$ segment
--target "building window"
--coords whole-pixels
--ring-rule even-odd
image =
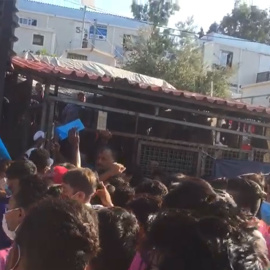
[[[232,67],[233,59],[233,53],[228,51],[221,51],[220,64],[221,66],[226,67]]]
[[[107,27],[106,25],[102,25],[98,24],[97,26],[92,25],[90,28],[89,34],[89,38],[92,39],[94,38],[94,34],[95,35],[95,39],[98,40],[106,41],[107,39]]]
[[[68,53],[67,56],[68,59],[82,60],[87,61],[87,56],[79,54],[73,53]]]
[[[33,40],[32,44],[34,45],[43,46],[44,44],[44,36],[35,34],[33,36]]]
[[[19,23],[22,24],[30,26],[37,26],[37,21],[36,19],[28,18],[19,18]]]

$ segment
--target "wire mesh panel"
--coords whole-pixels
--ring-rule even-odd
[[[137,162],[141,167],[145,175],[148,176],[150,175],[151,165],[150,167],[151,162],[155,162],[158,164],[158,168],[163,170],[169,173],[177,173],[179,172],[191,175],[196,174],[197,165],[198,159],[198,151],[179,146],[175,146],[171,145],[155,143],[151,142],[139,142],[139,149],[137,158]]]

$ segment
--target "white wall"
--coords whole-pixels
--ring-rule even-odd
[[[35,52],[41,49],[46,49],[51,54],[61,55],[66,49],[72,49],[81,47],[81,33],[76,33],[76,28],[82,28],[82,22],[66,18],[62,18],[44,14],[35,14],[30,12],[20,11],[19,10],[18,17],[37,19],[37,26],[29,26],[21,25],[16,31],[16,35],[19,39],[14,48],[15,51],[19,54],[26,50],[31,50]],[[139,29],[132,29],[109,25],[107,25],[107,40],[105,41],[95,40],[95,47],[97,49],[110,54],[115,54],[115,48],[118,47],[122,48],[124,34],[137,36]],[[44,35],[44,43],[43,47],[34,45],[32,44],[33,38],[33,34],[37,33]],[[85,29],[89,35],[90,26],[95,22],[87,21],[85,24]],[[88,45],[90,48],[92,40],[88,40]],[[98,21],[97,24],[101,24],[103,23]]]
[[[242,101],[248,103],[255,105],[260,106],[270,107],[270,104],[269,99],[267,95],[269,95],[270,97],[270,82],[268,81],[269,82],[265,82],[249,85],[243,86],[242,89]],[[255,96],[260,96],[258,97],[253,97]],[[246,98],[249,97],[251,98]]]

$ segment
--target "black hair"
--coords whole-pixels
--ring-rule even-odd
[[[168,194],[168,190],[166,186],[161,182],[156,180],[146,180],[137,186],[135,190],[136,192],[136,194],[140,194],[145,193],[155,196],[162,196],[162,197]]]
[[[148,260],[148,265],[156,263],[156,268],[160,270],[164,270],[168,269],[173,270],[195,270],[199,269],[203,270],[207,270],[211,269],[216,270],[230,269],[239,270],[267,269],[266,264],[264,264],[256,250],[254,243],[257,239],[250,228],[245,228],[235,225],[229,224],[226,217],[220,218],[214,217],[210,214],[209,216],[200,216],[199,212],[186,211],[174,209],[167,209],[153,217],[149,225],[149,230],[147,234],[147,239],[149,244],[152,249],[151,254],[156,257],[155,261]]]
[[[87,168],[76,168],[78,169],[73,169],[64,174],[63,179],[63,183],[70,185],[76,192],[81,192],[85,193],[86,197],[90,197],[96,190],[97,184],[97,178],[95,173],[91,170]]]
[[[20,180],[18,192],[13,195],[16,202],[16,207],[20,207],[26,210],[27,210],[36,203],[47,196],[48,186],[44,180],[43,182],[43,179],[36,175],[32,175],[27,177]]]
[[[148,194],[138,194],[131,200],[127,203],[126,208],[132,211],[135,215],[141,226],[146,230],[148,218],[151,214],[157,213],[161,208],[162,202],[162,197],[152,196]]]
[[[121,187],[129,184],[120,176],[116,176],[111,178],[110,179],[109,177],[108,182],[116,188]]]
[[[262,190],[264,190],[266,186],[266,180],[264,174],[260,173],[258,174],[252,173],[248,173],[250,174],[244,174],[239,176],[239,178],[247,180],[250,180],[255,182],[260,186]]]
[[[20,247],[21,253],[25,260],[25,267],[29,270],[57,270],[61,269],[70,270],[84,270],[85,268],[97,254],[99,250],[99,244],[97,218],[95,211],[83,205],[71,200],[55,199],[45,199],[40,202],[30,210],[19,229],[15,240],[16,244]]]
[[[112,194],[112,201],[114,205],[120,207],[124,207],[124,209],[126,205],[129,200],[132,199],[135,194],[135,190],[131,187],[128,185],[124,185],[120,187],[117,187],[113,193]]]
[[[134,215],[125,210],[121,208],[116,207],[114,208],[108,208],[102,209],[98,211],[100,240],[101,251],[94,264],[94,269],[99,270],[124,270],[128,269],[130,265],[135,254],[136,245],[136,241],[139,230],[139,226],[136,219]]]
[[[31,175],[33,175],[37,174],[37,168],[35,164],[31,161],[27,160],[20,160],[18,161],[14,161],[9,167],[6,172],[7,179],[8,178],[13,179],[18,178],[16,179],[21,179]]]
[[[49,152],[45,149],[38,148],[40,149],[36,149],[31,152],[29,159],[30,160],[36,165],[38,173],[39,172],[43,172],[44,170],[48,165],[48,161],[50,157],[50,156]]]
[[[231,179],[217,179],[210,182],[213,187],[221,189],[226,191],[233,196],[234,199],[239,208],[245,209],[249,210],[251,214],[255,216],[259,210],[260,204],[263,198],[264,194],[263,190],[259,184],[252,180],[250,180],[243,178],[235,178]]]
[[[189,209],[201,209],[202,205],[211,202],[217,198],[217,195],[213,189],[210,184],[203,180],[194,181],[190,180],[179,180],[175,188],[170,191],[167,196],[165,196],[163,203],[164,207],[170,208]]]

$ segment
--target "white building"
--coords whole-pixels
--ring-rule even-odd
[[[16,31],[16,36],[20,39],[15,44],[14,49],[18,55],[26,51],[31,51],[35,53],[39,51],[46,51],[48,54],[60,56],[67,50],[82,48],[82,37],[86,38],[84,45],[90,48],[95,37],[95,48],[100,51],[115,56],[120,62],[124,59],[125,52],[123,45],[126,39],[133,37],[138,35],[138,30],[149,25],[136,20],[120,16],[95,12],[87,11],[85,17],[84,33],[82,33],[84,13],[83,9],[78,9],[37,2],[43,0],[17,0],[18,15],[20,27]]]
[[[215,33],[211,33],[203,37],[200,41],[203,46],[204,62],[210,69],[214,65],[226,67],[231,67],[233,70],[233,75],[230,79],[231,90],[233,94],[240,94],[242,86],[264,81],[266,80],[270,80],[270,46],[263,44],[249,41]]]
[[[249,103],[256,106],[261,106],[270,107],[270,81],[263,81],[265,82],[261,82],[244,86],[242,87],[242,91],[241,100],[244,102]]]

